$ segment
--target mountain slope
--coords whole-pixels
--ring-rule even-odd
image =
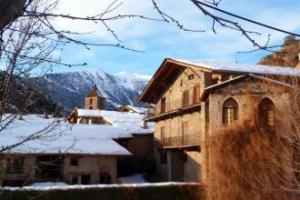
[[[105,105],[106,109],[113,109],[120,105],[124,105],[128,104],[133,105],[137,105],[136,100],[150,78],[144,75],[132,74],[126,72],[122,72],[114,75],[109,74],[102,71],[94,69],[95,70],[88,70],[73,72],[60,73],[52,74],[48,74],[43,77],[35,78],[32,84],[42,92],[48,96],[51,100],[55,102],[67,112],[76,106],[81,107],[83,106],[84,98],[95,85],[96,85],[100,93],[106,99]]]

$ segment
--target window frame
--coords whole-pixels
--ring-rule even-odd
[[[78,160],[80,159],[76,158],[71,158],[70,161],[70,166],[77,166],[79,165],[78,162],[79,164]]]
[[[272,131],[275,130],[276,122],[276,108],[274,102],[270,99],[266,97],[267,98],[263,98],[258,105],[258,123],[260,128],[267,129],[268,131]],[[269,118],[271,117],[272,119]]]
[[[225,125],[231,125],[233,122],[238,120],[238,116],[239,108],[238,103],[234,98],[230,97],[231,98],[226,99],[223,104],[222,109],[222,123]]]
[[[195,75],[193,74],[189,74],[188,76],[188,80],[193,80],[195,77]]]

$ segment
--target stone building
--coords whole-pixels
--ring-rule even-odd
[[[126,130],[106,125],[92,125],[78,124],[72,125],[63,121],[62,119],[56,119],[52,118],[46,119],[37,115],[24,115],[22,120],[14,120],[2,133],[5,139],[0,142],[0,146],[10,146],[20,143],[16,146],[1,153],[0,166],[1,185],[17,186],[28,185],[38,182],[64,182],[68,184],[103,184],[118,183],[117,162],[119,156],[132,156],[128,150],[117,143],[114,139],[131,137],[131,135]],[[38,133],[38,137],[23,143],[21,138],[27,138]]]
[[[278,80],[283,77],[300,75],[300,71],[286,67],[278,67],[253,65],[226,64],[215,62],[196,62],[184,60],[165,59],[144,90],[138,100],[141,103],[150,103],[155,104],[156,115],[146,118],[147,121],[156,122],[154,138],[155,138],[155,156],[157,173],[165,180],[172,181],[205,181],[209,171],[209,149],[206,143],[206,138],[216,129],[234,122],[235,120],[240,119],[247,115],[251,107],[256,107],[260,110],[261,122],[264,127],[272,127],[275,123],[275,110],[278,115],[280,110],[288,109],[289,99],[289,91],[292,86],[287,83]]]

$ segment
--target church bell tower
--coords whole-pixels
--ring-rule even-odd
[[[85,97],[85,109],[103,109],[104,107],[104,99],[101,95],[97,95],[99,94],[97,87],[96,88],[96,84],[93,89],[92,89],[87,97]]]

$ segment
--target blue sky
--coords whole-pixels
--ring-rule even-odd
[[[128,19],[109,23],[126,46],[132,48],[144,51],[144,53],[137,53],[116,48],[102,47],[93,47],[89,50],[77,45],[68,45],[61,51],[55,52],[61,56],[64,62],[71,63],[80,63],[85,62],[88,64],[87,68],[98,68],[110,73],[116,73],[122,71],[152,75],[165,57],[199,60],[213,60],[226,62],[251,63],[257,63],[261,57],[269,53],[261,51],[249,54],[237,54],[236,51],[250,50],[254,47],[238,32],[220,27],[217,27],[217,35],[211,31],[211,20],[203,15],[189,0],[157,0],[162,10],[174,17],[187,27],[199,30],[207,30],[203,33],[193,33],[180,30],[173,24],[137,19]],[[223,0],[219,7],[234,13],[284,29],[291,31],[300,32],[300,22],[299,1],[295,0]],[[79,36],[77,39],[93,42],[102,43],[111,43],[115,42],[114,38],[106,31],[102,24],[76,22],[68,20],[56,20],[56,26],[62,29],[67,29],[82,32],[93,32],[92,34]],[[79,16],[84,16],[96,14],[104,10],[111,0],[87,0],[83,1],[75,0],[62,0],[56,12],[61,13],[68,13]],[[123,0],[123,5],[112,14],[141,14],[155,18],[160,18],[154,10],[150,0]],[[280,44],[286,35],[243,22],[241,23],[246,29],[258,31],[263,34],[260,36],[255,36],[257,40],[263,43],[267,40],[267,35],[271,33],[271,40],[272,44]],[[74,70],[63,67],[55,68],[56,72]]]

